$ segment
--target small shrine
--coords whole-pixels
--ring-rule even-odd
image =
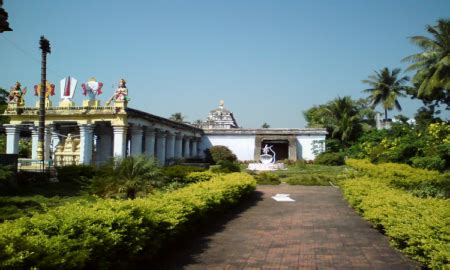
[[[56,147],[55,156],[55,166],[61,166],[74,165],[79,164],[80,150],[80,139],[73,139],[70,133],[69,133],[65,139],[60,141],[57,145]]]

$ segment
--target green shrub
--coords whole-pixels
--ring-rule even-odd
[[[196,183],[169,193],[158,193],[151,197],[128,200],[99,199],[97,202],[88,204],[81,202],[67,204],[59,207],[50,209],[47,213],[34,215],[30,218],[21,218],[17,220],[0,224],[0,269],[24,269],[29,268],[52,269],[78,269],[82,268],[95,269],[119,268],[124,262],[135,261],[144,257],[151,258],[160,251],[164,243],[174,240],[193,228],[198,221],[206,219],[212,212],[220,210],[235,204],[245,195],[253,191],[256,185],[255,181],[249,174],[231,174],[224,176],[217,176],[207,182]]]
[[[335,178],[325,174],[320,174],[314,173],[316,174],[307,174],[291,175],[284,179],[285,182],[291,185],[297,185],[316,186],[329,186],[331,181],[332,182],[333,182]]]
[[[345,163],[344,155],[340,153],[325,152],[320,154],[315,158],[314,163],[323,165],[336,166],[344,165]]]
[[[407,192],[386,185],[386,181],[382,176],[374,177],[368,177],[366,176],[344,181],[342,186],[345,197],[353,207],[377,228],[385,232],[390,238],[394,246],[413,258],[433,269],[448,269],[450,266],[450,243],[448,240],[450,237],[450,233],[448,229],[450,226],[450,204],[448,200],[429,198],[418,198]]]
[[[365,175],[381,179],[385,182],[385,184],[395,188],[400,188],[420,197],[429,196],[448,197],[450,193],[450,176],[447,174],[442,174],[436,171],[414,168],[405,164],[388,163],[378,164],[376,165],[371,163],[367,160],[362,160],[348,159],[346,162],[347,164]],[[425,189],[422,191],[419,189]]]
[[[187,175],[185,179],[185,180],[187,183],[191,183],[202,182],[210,180],[212,177],[216,175],[212,172],[208,171],[201,171],[199,172],[192,172]]]
[[[430,157],[415,157],[411,158],[411,160],[413,167],[419,168],[423,168],[425,169],[443,171],[445,168],[446,164],[445,160],[444,160],[438,156],[434,156]]]
[[[234,161],[224,160],[222,160],[217,163],[217,166],[211,168],[211,171],[217,173],[223,173],[240,172],[241,170],[240,164],[238,162]]]
[[[130,156],[125,158],[111,161],[101,166],[96,176],[92,179],[91,190],[94,194],[104,197],[124,197],[134,199],[139,193],[146,194],[155,188],[163,185],[164,179],[159,166],[156,160],[150,159],[144,156]]]
[[[220,145],[215,145],[217,146],[213,146],[206,151],[206,155],[211,158],[212,165],[213,164],[217,164],[221,161],[228,161],[232,162],[237,161],[237,159],[236,155],[232,153],[232,152],[228,147]]]
[[[8,166],[4,166],[0,165],[0,183],[2,183],[6,182],[11,179],[12,175],[13,177],[13,172],[11,168]]]
[[[256,174],[254,177],[259,185],[277,185],[281,184],[280,177],[279,175],[271,173],[266,172],[263,172]]]
[[[57,176],[59,181],[62,182],[68,182],[83,183],[88,181],[93,178],[96,172],[95,168],[93,166],[87,165],[71,165],[67,166],[57,167]]]
[[[173,165],[175,166],[169,166],[165,167],[162,169],[162,173],[166,178],[168,182],[182,182],[180,183],[190,182],[186,179],[188,175],[189,174],[193,172],[201,172],[206,170],[204,169],[199,167],[189,166],[177,165]]]

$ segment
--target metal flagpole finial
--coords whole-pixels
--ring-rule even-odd
[[[41,49],[43,53],[51,53],[50,43],[49,40],[48,40],[43,36],[41,36],[40,39],[39,43],[40,45],[40,49]]]

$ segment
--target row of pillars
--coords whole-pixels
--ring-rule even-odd
[[[129,128],[130,132],[130,155],[144,155],[157,158],[162,165],[165,164],[166,160],[173,159],[196,157],[198,156],[198,143],[200,138],[182,134],[181,132],[173,132],[165,130],[157,129],[144,128],[141,126],[132,126]],[[123,148],[124,144],[120,142],[126,137],[125,133],[127,129],[113,126],[114,140],[114,155],[116,156],[123,155]]]
[[[125,157],[127,154],[127,132],[130,131],[130,151],[128,154],[133,156],[142,155],[157,158],[161,165],[165,164],[166,160],[173,159],[196,157],[198,156],[198,147],[199,137],[184,135],[180,132],[175,132],[159,129],[144,128],[141,126],[112,126],[113,133],[112,139],[110,134],[100,132],[97,136],[97,140],[96,144],[98,157],[103,156],[104,160],[110,158],[110,152],[115,157]],[[80,164],[91,164],[92,160],[94,131],[94,125],[90,124],[79,125],[80,139]],[[17,154],[19,150],[20,125],[5,125],[7,140],[6,154]],[[44,159],[46,160],[50,159],[50,141],[55,147],[60,139],[57,133],[50,126],[46,128],[45,136]],[[32,135],[32,159],[37,159],[38,132],[36,127],[30,127]]]

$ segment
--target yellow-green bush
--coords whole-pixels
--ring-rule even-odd
[[[188,174],[185,178],[185,181],[188,183],[193,183],[207,181],[211,179],[212,177],[218,175],[210,171],[203,171],[201,172],[192,172]]]
[[[157,194],[151,197],[132,200],[118,200],[106,199],[90,204],[80,202],[67,204],[63,206],[51,209],[45,213],[0,224],[0,268],[17,269],[22,269],[34,267],[45,269],[98,268],[105,268],[144,256],[150,258],[156,254],[167,240],[172,240],[195,224],[196,220],[203,219],[214,211],[236,203],[243,196],[253,191],[256,185],[255,181],[250,175],[237,173],[213,177],[210,181],[197,183],[172,192]]]
[[[342,187],[345,197],[351,205],[377,228],[385,232],[390,237],[392,244],[406,254],[433,269],[450,268],[450,203],[448,199],[426,198],[420,198],[398,187],[396,181],[410,185],[424,183],[428,181],[441,181],[437,172],[415,169],[406,165],[394,164],[386,164],[374,165],[367,161],[355,160],[348,160],[347,164],[358,170],[362,171],[366,175],[342,182]]]
[[[450,175],[437,172],[437,171],[415,168],[405,164],[390,163],[374,164],[367,160],[346,159],[347,165],[368,176],[375,177],[383,181],[389,186],[406,190],[420,197],[448,197],[450,193]]]

